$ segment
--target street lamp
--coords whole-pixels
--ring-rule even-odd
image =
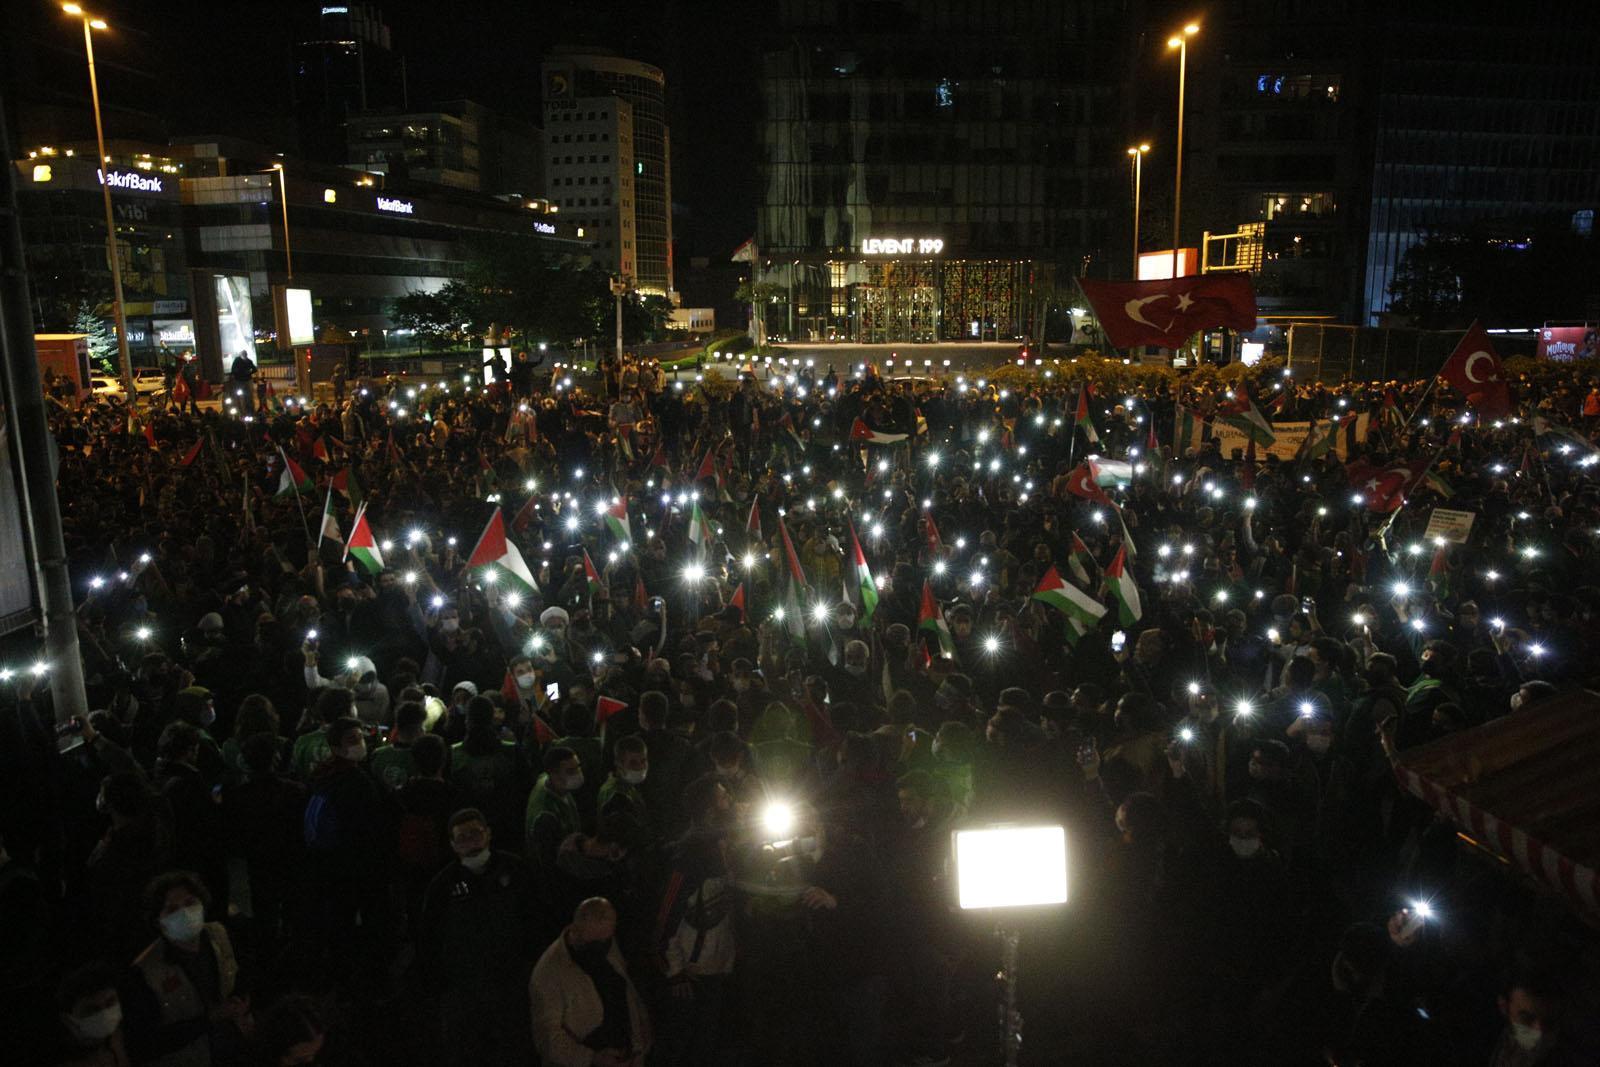
[[[1132,257],[1132,277],[1138,278],[1138,266],[1140,218],[1140,208],[1142,185],[1142,158],[1150,149],[1149,143],[1142,143],[1135,147],[1128,147],[1127,152],[1132,164],[1134,181]]]
[[[1175,34],[1166,42],[1169,49],[1178,49],[1180,56],[1180,67],[1178,85],[1178,101],[1173,231],[1172,236],[1172,275],[1175,280],[1178,276],[1178,255],[1181,214],[1181,188],[1183,161],[1183,135],[1187,48],[1187,39],[1198,33],[1200,28],[1197,24],[1191,23],[1184,26],[1180,34]]]
[[[112,277],[114,304],[114,317],[118,339],[119,364],[123,387],[130,417],[136,397],[131,368],[124,299],[111,197],[111,187],[106,170],[109,160],[106,150],[98,91],[96,65],[92,41],[92,31],[106,31],[109,25],[102,19],[88,14],[78,3],[62,3],[64,13],[81,21],[83,31],[98,149],[97,173],[100,179],[107,236],[108,263]]]
[[[287,280],[292,282],[293,278],[292,255],[290,244],[290,237],[285,167],[283,163],[276,162],[271,165],[276,174],[278,179],[285,246],[286,268]]]

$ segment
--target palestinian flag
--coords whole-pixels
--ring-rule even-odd
[[[1394,391],[1390,389],[1385,391],[1383,402],[1379,414],[1379,421],[1384,428],[1398,432],[1404,429],[1406,420],[1400,411]]]
[[[925,580],[922,592],[918,621],[918,629],[927,632],[937,641],[940,654],[946,658],[955,658],[955,649],[953,638],[937,601],[932,593],[930,584]]]
[[[1137,559],[1137,548],[1126,522],[1122,509],[1113,507],[1113,512],[1117,516],[1121,532],[1122,542],[1126,549],[1127,559],[1131,561]]]
[[[1174,457],[1181,460],[1187,450],[1195,440],[1197,425],[1194,410],[1178,402],[1175,409],[1174,422]]]
[[[531,523],[535,514],[538,499],[537,495],[532,495],[524,504],[513,517],[512,526],[514,532],[523,533]]]
[[[602,588],[602,579],[587,551],[586,546],[581,550],[587,590],[588,594],[592,597],[598,594]]]
[[[1155,430],[1155,421],[1152,415],[1148,423],[1147,439],[1145,447],[1146,460],[1153,474],[1158,478],[1164,473],[1165,461]]]
[[[693,501],[689,523],[688,540],[702,554],[708,551],[716,538],[709,524],[700,508],[698,501]]]
[[[927,548],[930,553],[936,555],[942,554],[944,547],[938,530],[931,513],[925,512],[923,518],[923,531]]]
[[[622,545],[630,545],[632,540],[627,509],[627,500],[624,496],[607,508],[604,514],[604,520],[608,529],[616,540]]]
[[[1580,432],[1566,426],[1552,422],[1542,416],[1536,416],[1531,420],[1536,442],[1541,448],[1563,455],[1573,455],[1584,456],[1596,452],[1596,446]]]
[[[1079,585],[1086,589],[1092,585],[1090,575],[1091,569],[1098,572],[1098,565],[1087,547],[1075,530],[1072,539],[1072,548],[1068,558],[1068,566]],[[1054,573],[1054,567],[1050,573]]]
[[[632,605],[638,614],[643,615],[648,607],[648,599],[646,590],[641,576],[637,574],[632,600]]]
[[[1080,388],[1075,420],[1076,427],[1082,431],[1090,444],[1098,444],[1099,438],[1090,415],[1087,402],[1090,391],[1090,387],[1086,384]]]
[[[849,435],[850,441],[854,444],[875,444],[886,445],[902,443],[908,439],[908,434],[896,434],[884,433],[873,430],[859,417],[855,417]]]
[[[647,469],[669,469],[669,463],[664,448],[664,444],[658,440],[654,451],[647,465]]]
[[[805,446],[801,438],[791,415],[786,411],[779,421],[778,425],[787,435],[794,446],[803,451]]]
[[[852,522],[848,522],[849,542],[849,554],[846,558],[844,589],[845,599],[856,607],[860,623],[864,625],[870,622],[879,599],[877,588],[861,547]]]
[[[311,450],[314,459],[326,463],[330,461],[330,454],[327,446],[325,437],[319,435],[312,444]]]
[[[752,544],[761,542],[763,539],[762,535],[761,518],[759,508],[759,496],[752,499],[746,525],[746,535]]]
[[[276,499],[281,500],[312,491],[315,487],[314,482],[296,462],[280,450],[280,454],[284,460],[285,465],[280,477]]]
[[[796,639],[805,640],[805,620],[803,614],[803,591],[807,586],[806,577],[787,530],[786,524],[781,517],[779,523],[781,541],[788,573],[788,581],[782,604],[784,625]]]
[[[1111,593],[1118,603],[1120,624],[1124,627],[1130,626],[1142,617],[1142,608],[1138,590],[1131,574],[1127,572],[1125,561],[1125,550],[1121,547],[1105,571],[1105,579]]]
[[[1042,577],[1030,598],[1039,601],[1065,614],[1069,642],[1075,644],[1077,639],[1094,628],[1106,613],[1106,608],[1082,590],[1064,581],[1053,565]]]
[[[1447,545],[1439,545],[1433,557],[1427,579],[1427,584],[1438,600],[1448,600],[1451,587],[1451,568],[1449,562]]]
[[[328,548],[337,553],[341,558],[344,554],[344,540],[332,507],[332,490],[330,487],[325,500],[325,507],[322,515],[317,546],[319,550]]]
[[[179,465],[185,467],[191,466],[198,457],[203,445],[203,439],[197,439],[195,443],[191,446],[179,460]]]
[[[1133,476],[1133,466],[1124,460],[1101,459],[1094,461],[1093,466],[1096,484],[1104,488],[1130,484]]]
[[[1241,386],[1235,393],[1234,398],[1219,405],[1217,413],[1220,419],[1263,446],[1271,446],[1276,439],[1271,423],[1251,399],[1247,391]]]
[[[729,600],[729,606],[739,608],[741,624],[747,621],[746,608],[746,597],[744,584],[741,582],[732,595]]]
[[[537,588],[533,577],[516,546],[508,540],[501,510],[496,507],[467,562],[469,570],[491,569],[500,576],[520,585],[525,592],[534,593]]]
[[[334,475],[330,483],[333,490],[342,494],[350,505],[357,508],[361,507],[364,502],[364,493],[357,477],[354,467],[347,466]]]
[[[608,719],[629,706],[625,701],[605,696],[599,696],[596,703],[595,718],[596,727],[603,727]]]
[[[385,568],[382,557],[365,514],[365,507],[357,512],[346,550],[346,558],[353,558],[370,574],[377,574]]]

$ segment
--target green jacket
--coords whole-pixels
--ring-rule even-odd
[[[412,776],[414,765],[414,755],[410,744],[389,743],[379,748],[373,755],[370,762],[371,771],[380,784],[391,791],[400,787]]]
[[[525,819],[526,853],[530,860],[547,869],[554,870],[560,845],[569,835],[582,831],[581,818],[575,801],[570,794],[559,794],[549,788],[548,774],[541,774],[528,800]]]
[[[331,757],[332,751],[324,730],[320,728],[297,737],[292,751],[291,760],[291,771],[302,780],[308,780],[316,767]]]
[[[620,795],[626,797],[634,806],[639,815],[643,816],[647,810],[642,792],[639,786],[626,783],[619,778],[616,773],[611,773],[599,789],[596,812],[603,812],[611,798]]]

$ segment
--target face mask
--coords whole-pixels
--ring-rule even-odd
[[[749,691],[750,687],[750,682],[746,679],[734,679],[732,685],[734,690],[741,693]]]
[[[476,853],[460,858],[461,864],[468,870],[476,874],[482,872],[486,867],[491,855],[488,849],[484,849]]]
[[[1510,1025],[1512,1037],[1519,1048],[1525,1051],[1533,1051],[1539,1046],[1543,1039],[1544,1033],[1542,1029],[1513,1021]]]
[[[853,676],[859,677],[865,675],[867,668],[867,664],[853,664],[846,662],[845,667],[846,671]]]
[[[74,1038],[79,1044],[86,1045],[96,1044],[109,1038],[119,1027],[123,1017],[120,1002],[87,1016],[65,1016],[65,1021]]]
[[[931,754],[936,760],[942,757],[944,749],[939,739],[936,736],[931,745]]]
[[[796,843],[796,850],[813,862],[819,861],[822,851],[820,840],[816,836],[801,837]]]
[[[365,759],[367,751],[365,740],[361,739],[342,748],[339,753],[341,757],[352,762],[361,762]]]
[[[441,629],[446,633],[455,633],[459,631],[460,627],[460,623],[459,618],[447,618],[441,621]]]
[[[647,775],[647,769],[640,770],[622,770],[618,772],[619,779],[625,783],[631,785],[639,785],[644,781]]]
[[[533,689],[537,679],[535,674],[530,672],[518,672],[516,675],[516,683],[519,689]]]
[[[585,779],[581,770],[564,774],[558,779],[558,783],[562,789],[568,792],[572,792],[582,788]]]
[[[729,766],[719,766],[715,769],[718,776],[725,779],[736,780],[743,776],[743,768],[737,765]]]
[[[204,924],[204,906],[199,903],[195,903],[161,917],[160,924],[164,936],[170,941],[181,943],[193,941],[199,936]]]
[[[953,706],[957,701],[957,696],[954,689],[946,685],[941,685],[935,695],[935,702],[938,707],[942,709],[947,709]]]
[[[356,689],[357,694],[364,697],[371,696],[376,690],[377,682],[362,682],[357,684]]]
[[[1309,735],[1306,739],[1307,748],[1313,753],[1319,755],[1325,754],[1331,749],[1332,739],[1331,735]]]
[[[580,959],[592,962],[603,960],[608,956],[612,943],[612,939],[608,938],[604,940],[585,943],[572,949],[572,953]]]
[[[1249,858],[1257,854],[1261,847],[1261,840],[1257,838],[1250,838],[1229,836],[1229,844],[1234,854],[1240,858]]]

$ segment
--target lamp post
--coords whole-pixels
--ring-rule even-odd
[[[1142,158],[1150,149],[1149,143],[1141,143],[1137,146],[1126,149],[1133,167],[1133,187],[1134,191],[1133,210],[1132,261],[1131,272],[1133,277],[1137,280],[1138,272],[1141,191],[1142,187]]]
[[[615,350],[617,365],[621,366],[623,355],[623,300],[629,288],[629,283],[627,277],[622,275],[612,277],[610,288],[615,298]]]
[[[1175,280],[1178,276],[1179,240],[1181,217],[1181,190],[1183,163],[1183,135],[1187,50],[1187,39],[1200,31],[1198,24],[1191,23],[1184,26],[1181,32],[1170,37],[1167,42],[1168,49],[1178,49],[1180,57],[1180,67],[1178,83],[1178,101],[1172,249],[1172,275]]]
[[[77,3],[62,3],[63,12],[81,21],[83,31],[98,149],[97,174],[100,180],[107,235],[108,264],[113,283],[114,317],[118,340],[120,373],[130,417],[136,397],[129,351],[124,299],[111,197],[111,187],[106,170],[109,160],[106,150],[97,82],[97,74],[92,39],[92,32],[108,30],[105,20],[90,15]]]
[[[293,278],[292,253],[290,242],[290,236],[288,206],[286,188],[286,173],[283,163],[272,163],[272,169],[276,174],[278,181],[281,207],[282,211],[282,221],[285,245],[286,267],[287,280],[292,282]]]

